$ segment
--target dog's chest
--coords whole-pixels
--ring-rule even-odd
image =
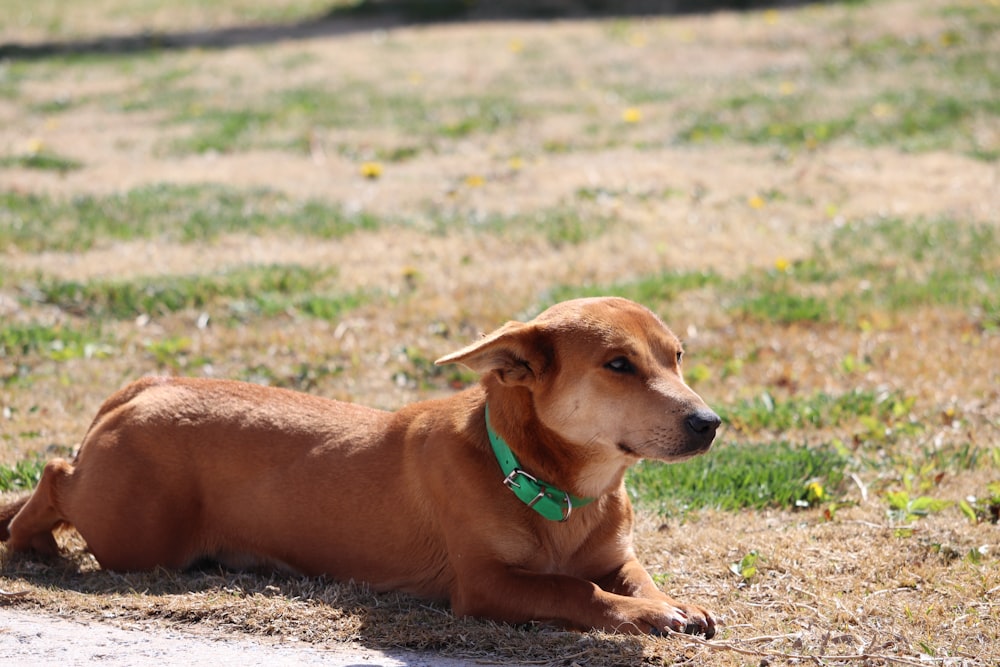
[[[546,526],[544,531],[538,535],[532,561],[531,569],[539,572],[567,574],[581,576],[588,560],[586,552],[593,536],[590,526],[554,523]]]

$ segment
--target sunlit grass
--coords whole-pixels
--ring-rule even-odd
[[[32,490],[37,484],[41,476],[45,463],[45,459],[40,457],[24,459],[12,465],[0,465],[0,492],[22,492]]]
[[[123,280],[60,281],[43,279],[34,288],[42,301],[77,315],[97,319],[103,318],[130,319],[142,315],[157,316],[190,309],[220,309],[223,315],[237,322],[253,317],[272,317],[291,309],[320,319],[334,319],[367,300],[362,294],[337,290],[335,269],[308,269],[294,265],[245,266],[221,274],[150,277]]]
[[[839,493],[838,488],[845,476],[848,460],[834,447],[803,447],[784,442],[767,443],[727,443],[715,447],[707,454],[684,462],[672,464],[645,462],[630,470],[627,483],[633,499],[643,507],[653,509],[662,514],[672,514],[705,508],[728,510],[809,507],[823,497],[834,499]]]
[[[84,250],[106,242],[154,238],[182,243],[207,241],[225,233],[240,232],[254,233],[283,231],[322,238],[337,238],[356,231],[376,229],[383,223],[369,213],[347,214],[339,206],[316,200],[297,200],[281,193],[264,191],[243,191],[215,185],[182,186],[176,185],[152,185],[113,195],[86,195],[64,198],[0,190],[0,246],[13,246],[28,252],[44,250]]]
[[[869,418],[887,425],[909,414],[912,407],[912,401],[899,396],[885,395],[869,390],[856,390],[839,395],[818,392],[809,396],[797,396],[779,400],[767,393],[751,399],[745,399],[734,405],[721,407],[718,411],[723,418],[727,428],[739,433],[752,435],[761,431],[781,432],[793,429],[808,429],[812,430],[829,429],[856,422],[861,418]]]
[[[90,325],[82,330],[71,326],[34,323],[10,323],[0,325],[0,358],[19,359],[32,355],[40,354],[48,358],[60,360],[108,353],[107,341],[96,325]]]
[[[187,87],[180,80],[177,95],[161,88],[144,90],[141,97],[126,103],[129,110],[170,109],[170,126],[189,124],[193,129],[191,135],[172,141],[168,151],[175,153],[233,152],[263,147],[303,150],[308,147],[307,136],[328,127],[345,128],[394,127],[413,142],[405,148],[410,152],[429,149],[442,140],[457,140],[473,135],[486,135],[517,125],[527,112],[515,98],[495,93],[428,98],[422,91],[386,92],[382,87],[360,82],[343,83],[335,87],[290,88],[269,96],[246,101],[206,99],[204,93]]]
[[[730,313],[754,320],[782,323],[857,323],[875,313],[901,313],[924,306],[949,306],[974,310],[982,328],[997,328],[1000,309],[1000,279],[995,258],[1000,256],[1000,235],[989,225],[966,223],[954,219],[918,220],[887,218],[859,221],[841,226],[826,240],[819,243],[810,256],[792,263],[782,260],[771,268],[751,270],[732,279],[709,272],[666,272],[616,284],[560,286],[549,291],[539,305],[543,306],[570,297],[614,294],[636,300],[656,308],[665,308],[682,294],[698,290],[710,290]]]
[[[809,67],[793,74],[803,85],[776,79],[783,74],[766,72],[736,84],[736,94],[729,88],[703,106],[681,109],[682,124],[675,137],[678,142],[699,144],[725,141],[813,149],[841,140],[867,146],[888,146],[907,151],[955,150],[983,160],[995,161],[1000,153],[994,133],[981,131],[985,127],[995,127],[1000,108],[995,94],[1000,56],[992,43],[983,6],[976,11],[955,11],[950,14],[961,20],[933,34],[907,36],[891,33],[848,41],[846,48],[812,53]],[[916,84],[898,88],[896,81],[916,79]],[[855,85],[862,78],[869,82],[863,87]]]
[[[62,173],[81,169],[84,165],[81,161],[46,150],[37,152],[4,157],[0,157],[0,169],[15,167],[34,170],[51,171]]]

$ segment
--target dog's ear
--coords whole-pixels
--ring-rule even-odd
[[[533,383],[546,369],[552,360],[552,349],[546,342],[547,338],[537,325],[511,321],[495,331],[485,336],[477,342],[437,360],[436,365],[459,363],[480,374],[494,373],[501,383],[511,385],[527,385]]]

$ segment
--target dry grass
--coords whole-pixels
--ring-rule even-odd
[[[379,228],[333,239],[283,231],[223,231],[192,243],[163,232],[122,241],[107,233],[86,249],[0,247],[0,325],[96,331],[89,354],[61,354],[47,346],[0,353],[0,464],[76,443],[103,398],[136,375],[163,372],[265,380],[389,409],[448,390],[465,378],[434,374],[427,363],[509,318],[529,315],[562,286],[598,285],[611,290],[662,272],[712,272],[724,281],[650,302],[684,336],[697,390],[713,405],[732,409],[766,392],[778,401],[861,390],[906,398],[908,408],[889,423],[870,424],[857,415],[824,428],[755,426],[721,435],[726,444],[780,440],[850,451],[852,479],[836,493],[838,502],[800,511],[695,512],[663,518],[643,509],[637,539],[643,560],[672,594],[713,607],[726,619],[721,637],[711,642],[569,634],[542,627],[517,628],[452,617],[445,607],[322,580],[226,572],[115,574],[99,571],[72,533],[65,535],[69,557],[49,564],[3,554],[0,589],[29,593],[6,601],[43,612],[90,616],[129,627],[157,624],[316,643],[357,642],[520,664],[911,664],[990,665],[1000,662],[1000,541],[995,523],[969,521],[955,505],[925,517],[891,518],[886,494],[904,490],[954,504],[1000,480],[1000,323],[986,310],[1000,265],[987,257],[966,280],[984,292],[975,302],[934,297],[902,306],[871,305],[834,320],[788,322],[746,315],[737,304],[788,277],[789,290],[830,303],[887,273],[925,281],[930,263],[887,248],[873,273],[863,275],[851,256],[835,258],[839,278],[810,284],[803,273],[842,227],[899,217],[909,234],[939,219],[997,230],[1000,202],[996,157],[1000,114],[986,102],[999,55],[983,36],[997,23],[995,2],[938,1],[819,5],[794,11],[602,21],[458,23],[283,40],[257,45],[116,55],[85,54],[0,63],[0,159],[42,152],[78,160],[80,169],[56,170],[0,162],[0,196],[36,194],[57,201],[112,195],[149,185],[221,184],[243,194],[264,186],[297,201],[310,199],[379,217]],[[234,316],[234,304],[221,302],[129,319],[94,318],[37,298],[44,281],[169,279],[268,264],[337,268],[336,289],[371,294],[361,305],[332,320],[306,316],[295,306],[270,315]],[[318,3],[236,1],[217,11],[199,2],[157,7],[107,0],[88,6],[86,22],[57,21],[61,3],[38,3],[34,14],[0,25],[0,42],[78,39],[303,16]],[[888,95],[910,88],[967,101],[939,130],[931,116],[915,134],[863,135],[879,122],[902,128],[908,101]],[[795,126],[852,112],[856,130],[831,140],[784,141],[778,134]],[[726,135],[706,141],[682,139],[693,118],[717,108]],[[235,115],[247,108],[260,114],[239,133],[224,135],[212,113]],[[758,573],[746,580],[729,568],[752,551],[758,554]],[[752,137],[760,114],[782,122],[769,142]],[[553,214],[583,221],[580,228],[553,234]],[[0,212],[0,231],[35,223]],[[378,179],[363,178],[360,165],[373,160],[383,167]],[[209,138],[216,147],[195,150],[191,140]],[[318,90],[324,97],[287,97]],[[633,107],[639,122],[622,120]]]

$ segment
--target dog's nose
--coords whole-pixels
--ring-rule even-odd
[[[707,408],[698,410],[687,417],[685,422],[689,430],[695,434],[701,436],[709,436],[713,435],[721,423],[721,418],[713,411]]]

